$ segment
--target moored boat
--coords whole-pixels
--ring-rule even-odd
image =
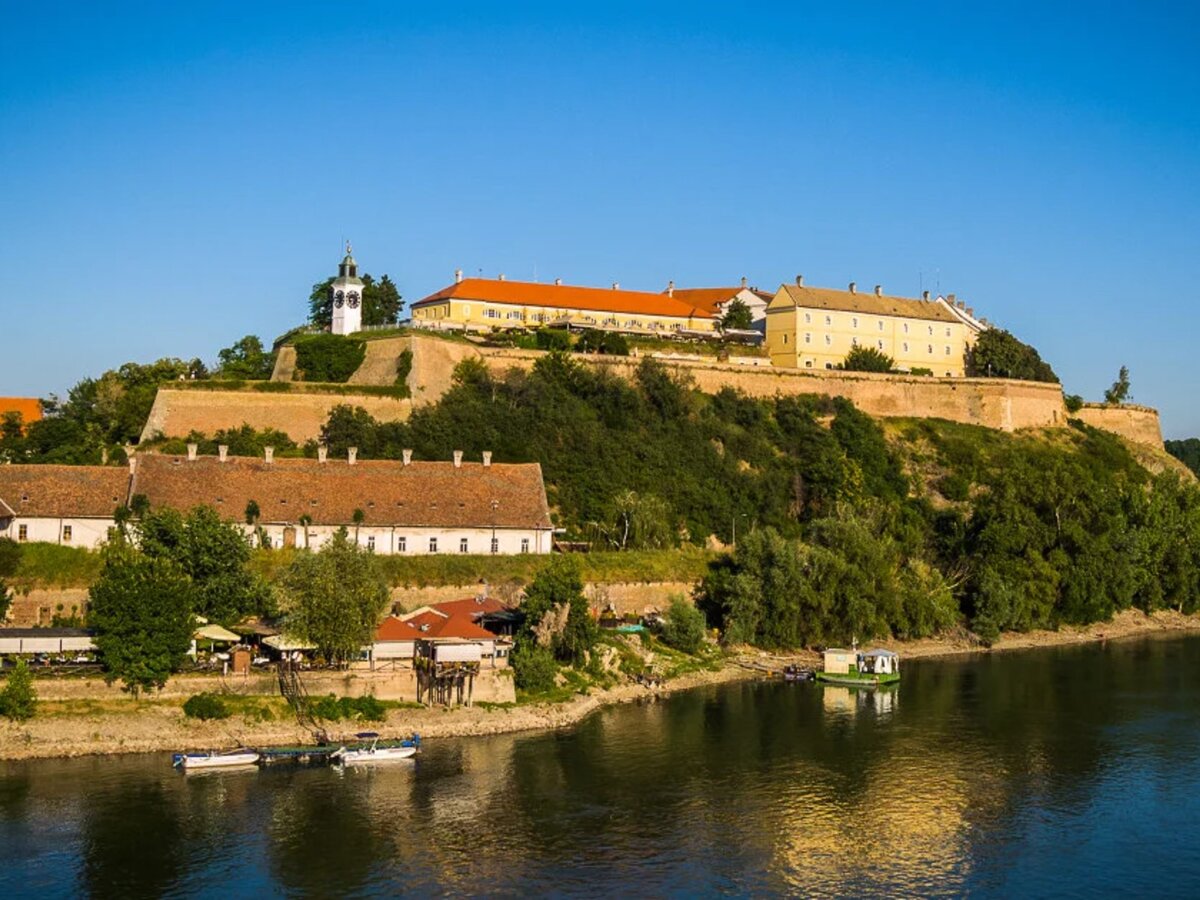
[[[259,761],[259,753],[253,749],[245,748],[239,748],[227,751],[204,753],[190,753],[174,754],[174,765],[186,771],[193,770],[252,765]]]
[[[900,680],[899,657],[895,652],[884,649],[876,649],[865,652],[840,649],[826,649],[824,653],[824,669],[815,675],[818,680],[825,683],[848,686],[877,687],[896,683]]]
[[[410,739],[395,743],[380,744],[379,735],[373,732],[364,732],[356,735],[360,740],[369,742],[366,746],[349,748],[342,746],[330,756],[332,760],[343,765],[353,765],[368,764],[406,759],[413,757],[419,748],[421,739],[416,734]]]

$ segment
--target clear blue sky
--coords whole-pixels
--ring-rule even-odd
[[[269,340],[303,319],[309,286],[334,272],[343,237],[351,237],[363,269],[390,274],[410,301],[448,284],[454,270],[633,288],[734,283],[741,276],[770,289],[802,272],[811,285],[883,284],[889,292],[951,291],[1040,349],[1072,391],[1097,400],[1122,363],[1131,368],[1135,401],[1161,407],[1167,437],[1199,436],[1196,268],[1200,235],[1200,13],[1194,4],[854,4],[844,13],[806,4],[364,3],[0,3],[1,394],[44,395],[128,360],[169,355],[206,358],[248,332]]]

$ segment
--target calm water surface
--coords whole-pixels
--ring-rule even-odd
[[[871,695],[812,685],[742,684],[689,693],[655,704],[609,709],[564,733],[431,741],[418,760],[369,770],[288,767],[186,776],[171,770],[167,755],[0,764],[0,897],[405,894],[807,895],[1200,896],[1200,639],[1193,636],[909,664],[899,691]]]

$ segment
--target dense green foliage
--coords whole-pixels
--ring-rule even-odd
[[[297,457],[305,455],[305,448],[296,444],[288,435],[275,429],[257,430],[247,423],[237,428],[219,429],[211,438],[195,431],[190,432],[186,438],[157,439],[144,442],[141,447],[156,449],[163,454],[185,455],[188,443],[196,443],[200,455],[216,456],[219,446],[226,446],[230,456],[263,457],[266,447],[273,447],[277,457]]]
[[[185,717],[198,719],[204,721],[225,719],[230,717],[231,711],[221,695],[210,692],[206,692],[190,696],[182,706]]]
[[[377,283],[371,274],[363,273],[360,278],[363,282],[362,295],[362,325],[367,326],[395,325],[398,321],[404,304],[397,287],[385,273]],[[334,280],[332,276],[314,285],[309,298],[309,317],[312,324],[328,329],[332,319],[332,300],[330,289]]]
[[[358,697],[336,697],[333,693],[321,697],[309,699],[309,710],[314,717],[325,721],[360,720],[376,722],[385,720],[387,716],[387,706],[371,694]]]
[[[410,390],[407,381],[412,369],[413,359],[413,355],[411,349],[406,348],[399,355],[397,363],[397,373],[395,385],[403,389],[403,396],[410,396]]]
[[[264,380],[270,378],[275,364],[275,354],[264,350],[261,340],[257,336],[247,335],[233,345],[218,352],[218,361],[214,375],[219,378],[228,379]]]
[[[295,343],[297,375],[304,381],[343,383],[357,370],[365,357],[366,345],[363,340],[353,337],[330,334],[318,334],[298,338]]]
[[[592,330],[588,330],[579,335],[575,342],[574,351],[582,353],[595,353],[618,356],[629,356],[629,342],[621,333]]]
[[[688,602],[680,595],[675,595],[670,600],[661,634],[661,640],[667,645],[685,653],[694,654],[700,650],[704,643],[706,623],[704,613]]]
[[[583,585],[579,563],[574,556],[553,556],[538,572],[525,592],[525,598],[521,608],[524,615],[524,625],[518,639],[537,638],[540,645],[549,647],[558,661],[571,664],[582,664],[597,639],[597,627],[589,613],[587,601],[583,593]],[[553,617],[558,612],[562,627],[548,628],[543,635],[537,633],[539,628],[546,624],[547,615]]]
[[[1165,445],[1166,451],[1189,467],[1194,473],[1200,476],[1200,438],[1189,438],[1181,440],[1166,440]]]
[[[1069,413],[1075,413],[1082,409],[1085,403],[1082,396],[1075,394],[1064,394],[1064,405]]]
[[[90,589],[88,618],[108,681],[121,680],[123,689],[137,695],[140,691],[160,688],[185,659],[193,631],[194,586],[179,564],[166,556],[147,556],[123,541],[106,546],[101,576]]]
[[[148,365],[127,363],[96,378],[87,378],[72,387],[65,402],[53,397],[42,401],[45,418],[20,429],[16,420],[9,417],[0,428],[0,462],[31,463],[100,464],[105,457],[113,464],[125,462],[123,446],[137,441],[147,419],[159,385],[183,380],[207,378],[207,369],[200,360],[162,359]]]
[[[11,600],[11,596],[9,588],[9,580],[20,570],[22,555],[22,546],[17,542],[8,538],[0,538],[0,623],[4,623]]]
[[[540,646],[531,640],[526,639],[516,643],[510,655],[510,664],[514,673],[514,685],[517,689],[530,694],[542,694],[554,688],[558,671],[558,664],[551,650]]]
[[[296,555],[282,577],[281,587],[288,600],[284,622],[288,632],[316,646],[319,654],[331,663],[344,663],[357,658],[362,648],[369,643],[388,602],[389,594],[373,553],[351,542],[343,528],[316,553],[303,552]]]
[[[36,715],[37,697],[32,674],[24,659],[20,659],[0,690],[0,716],[19,722],[26,721]]]
[[[979,335],[974,345],[967,353],[967,375],[978,377],[994,377],[1057,383],[1059,380],[1049,364],[1042,360],[1036,349],[1020,341],[1008,331],[990,327]]]
[[[893,370],[895,363],[894,359],[882,351],[875,348],[856,344],[847,354],[840,367],[847,371],[856,371],[882,373],[886,373]]]
[[[138,525],[140,550],[148,557],[171,560],[179,566],[192,582],[193,612],[211,621],[226,624],[234,624],[251,614],[270,615],[274,609],[273,593],[269,584],[248,569],[250,545],[242,530],[234,524],[223,522],[211,506],[198,506],[185,515],[173,509],[155,510],[143,517]]]

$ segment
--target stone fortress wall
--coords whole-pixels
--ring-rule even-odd
[[[160,432],[168,436],[183,436],[193,429],[204,433],[248,423],[257,428],[278,428],[299,442],[317,436],[332,406],[345,403],[365,407],[376,419],[405,420],[413,407],[436,402],[449,388],[454,367],[465,358],[479,359],[497,376],[513,368],[529,370],[543,353],[539,351],[481,347],[465,341],[417,334],[368,342],[367,356],[350,384],[392,385],[395,380],[399,355],[406,349],[413,353],[408,382],[413,400],[341,394],[227,392],[161,389],[142,436]],[[1011,432],[1023,428],[1064,426],[1069,418],[1060,385],[1002,379],[958,378],[792,369],[674,358],[662,360],[667,366],[692,378],[700,390],[712,393],[729,386],[756,397],[808,393],[846,397],[866,413],[879,417],[939,418]],[[1162,438],[1157,411],[1146,407],[1088,405],[1074,415],[1090,425],[1120,434],[1126,439],[1162,449]],[[608,368],[622,377],[631,377],[640,361],[637,357],[579,356],[586,364]],[[294,374],[294,349],[284,347],[278,357],[273,381],[290,381]]]

